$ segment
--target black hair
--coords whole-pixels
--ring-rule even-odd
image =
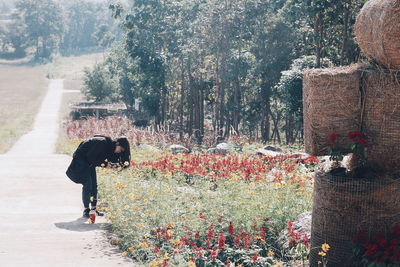
[[[120,137],[116,139],[115,143],[123,148],[124,150],[123,152],[119,153],[119,160],[122,165],[126,167],[128,167],[130,164],[131,158],[130,149],[130,144],[127,138],[125,137]],[[128,166],[125,166],[125,162],[128,162],[129,164]]]

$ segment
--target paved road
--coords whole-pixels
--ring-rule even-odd
[[[32,131],[22,137],[7,154],[0,155],[0,267],[15,266],[134,266],[133,262],[121,256],[121,252],[115,247],[111,246],[107,240],[106,233],[107,224],[102,217],[93,225],[84,224],[85,219],[81,218],[82,206],[80,198],[82,186],[71,183],[65,175],[65,171],[71,159],[69,156],[53,154],[58,132],[58,114],[63,92],[63,80],[51,80],[47,94],[37,115],[34,126]]]

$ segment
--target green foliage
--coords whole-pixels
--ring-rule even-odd
[[[304,56],[294,60],[289,70],[283,71],[279,82],[275,88],[281,99],[283,104],[285,107],[287,112],[293,113],[297,116],[302,117],[303,111],[303,72],[308,69],[316,68],[316,56]],[[327,67],[333,64],[326,59],[322,61],[323,67]]]
[[[62,8],[57,1],[50,0],[19,0],[16,4],[17,11],[26,28],[27,38],[28,44],[36,47],[35,60],[44,59],[50,59],[53,53],[56,52],[62,39],[65,29],[65,19]]]
[[[83,71],[85,72],[84,86],[82,90],[88,100],[93,100],[96,102],[100,102],[108,100],[109,101],[114,99],[115,87],[115,82],[111,78],[111,76],[104,64],[96,64],[92,70],[87,68]]]
[[[119,31],[113,26],[114,22],[109,11],[104,3],[97,3],[85,1],[79,1],[75,0],[70,2],[65,3],[65,11],[67,19],[67,29],[65,33],[61,47],[64,53],[75,51],[94,46],[99,45],[103,47],[109,47],[116,37]]]

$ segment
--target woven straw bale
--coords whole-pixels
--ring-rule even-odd
[[[316,175],[314,188],[311,245],[310,264],[312,266],[317,266],[317,262],[322,259],[318,254],[323,243],[328,243],[331,247],[327,255],[328,266],[353,266],[350,259],[354,245],[353,241],[359,231],[364,231],[369,239],[373,239],[377,233],[388,233],[394,224],[400,224],[400,179],[392,179],[388,177],[377,177],[373,180],[353,179],[331,176],[325,173],[317,173]]]
[[[400,82],[399,84],[400,75],[396,73],[391,73],[375,69],[370,69],[363,72],[362,78],[363,88],[365,96],[365,107],[362,113],[363,119],[363,131],[366,135],[368,140],[368,160],[370,165],[375,166],[385,171],[392,171],[400,169]]]
[[[400,69],[400,0],[371,0],[366,3],[357,17],[355,28],[356,39],[365,55],[373,59],[388,68],[393,69]]]
[[[305,143],[305,149],[307,153],[317,156],[328,155],[327,149],[329,145],[327,139],[332,132],[344,136],[351,131],[358,131],[360,128],[361,102],[360,79],[362,65],[355,64],[349,67],[329,69],[319,69],[309,70],[304,73],[303,86],[304,121]]]

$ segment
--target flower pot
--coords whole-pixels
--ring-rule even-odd
[[[377,177],[374,179],[350,178],[335,176],[325,173],[320,172],[316,174],[314,187],[311,243],[310,266],[317,266],[322,257],[318,254],[321,250],[321,246],[324,242],[330,245],[330,249],[326,257],[328,261],[328,266],[353,266],[351,259],[352,251],[354,245],[353,241],[359,231],[361,230],[367,233],[367,237],[371,239],[379,232],[384,233],[389,232],[393,224],[400,223],[400,179],[392,179],[388,177]]]

